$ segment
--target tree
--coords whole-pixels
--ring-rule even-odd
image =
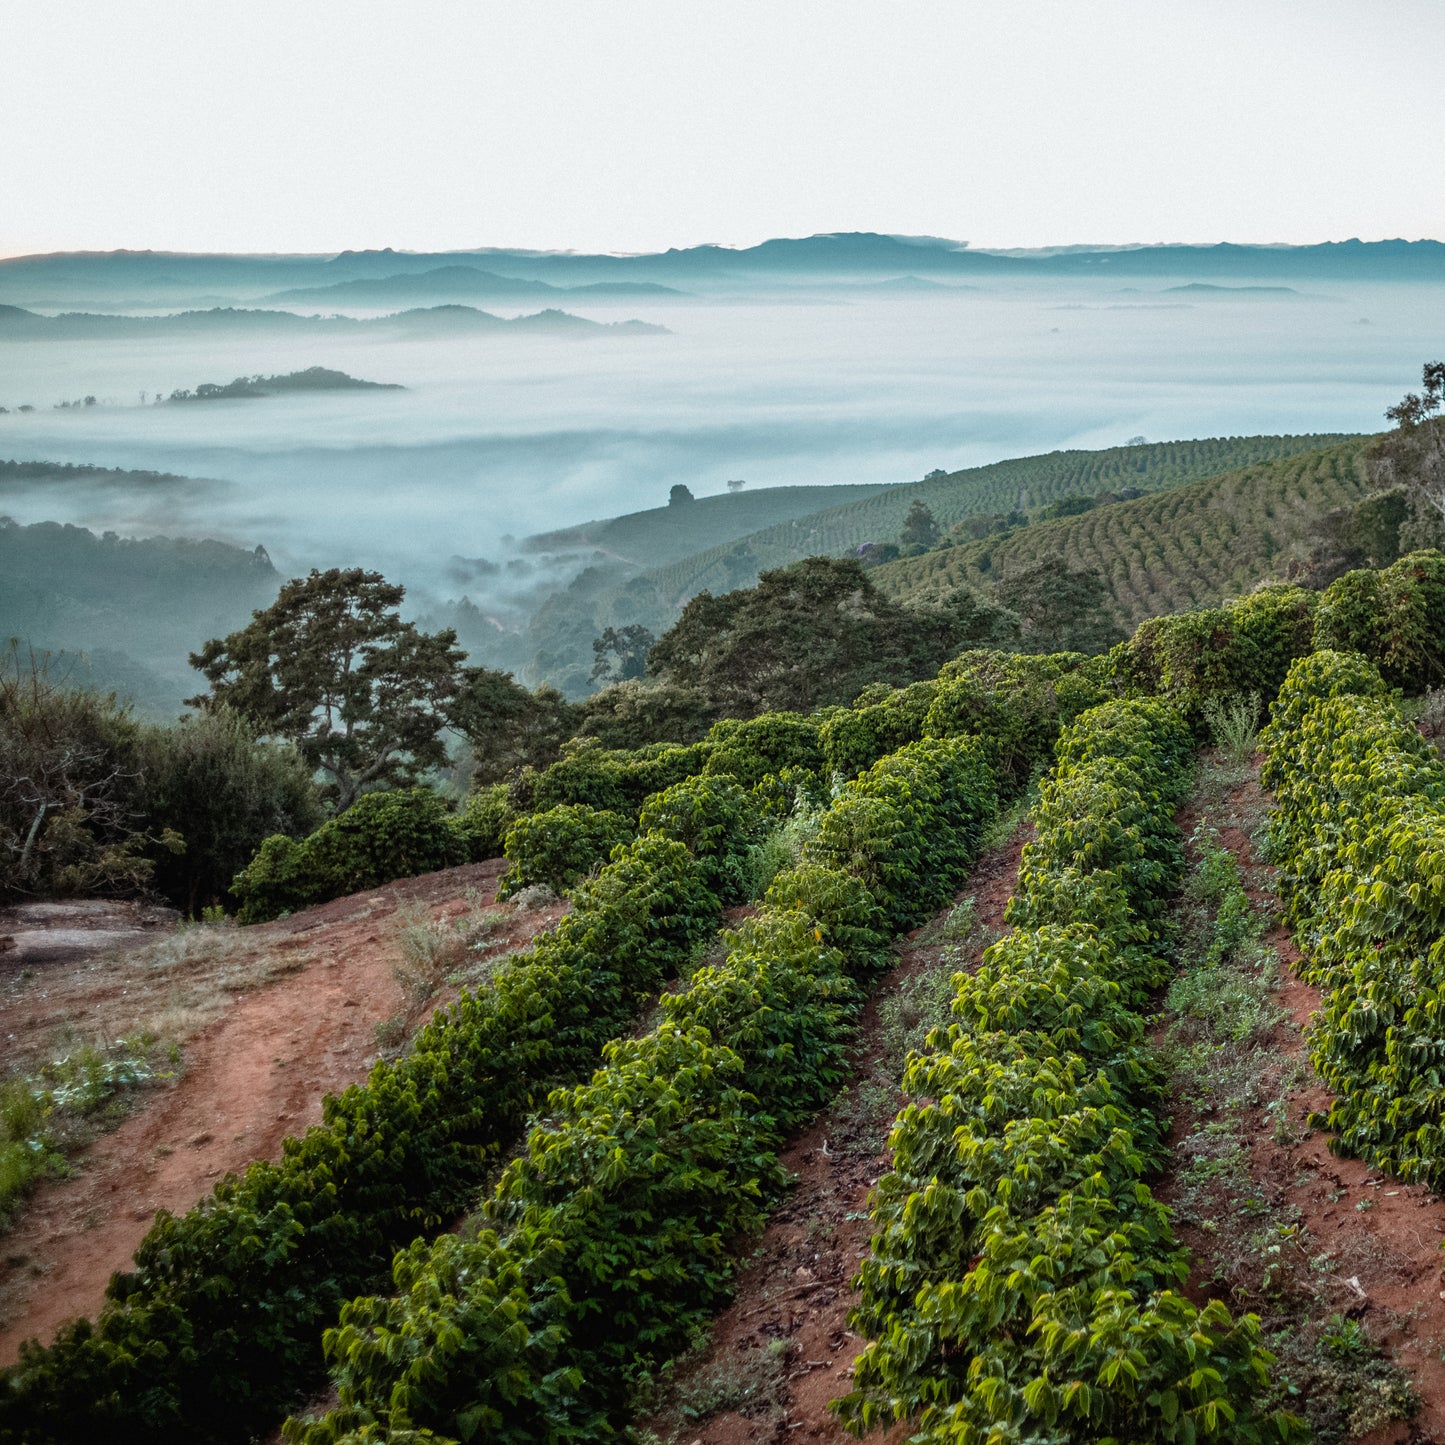
[[[690,504],[695,501],[695,497],[687,486],[683,484],[675,484],[670,488],[669,499],[669,506],[676,507]]]
[[[940,528],[930,508],[920,499],[915,499],[912,503],[903,525],[899,540],[902,547],[926,550],[936,545],[940,536]]]
[[[1415,526],[1407,529],[1406,545],[1419,546],[1422,542],[1442,540],[1441,526],[1445,521],[1445,416],[1439,415],[1445,404],[1445,362],[1435,361],[1422,367],[1422,393],[1410,393],[1384,413],[1397,427],[1376,445],[1371,455],[1376,484],[1386,488],[1397,483],[1406,487]]]
[[[562,743],[573,734],[580,710],[553,687],[543,686],[532,692],[516,682],[511,673],[471,666],[463,670],[448,712],[449,724],[466,738],[472,750],[474,780],[479,783],[497,782],[509,777],[523,766],[544,767],[560,757]]]
[[[648,651],[656,641],[655,634],[639,624],[631,624],[619,629],[609,626],[593,641],[594,663],[590,678],[595,682],[610,683],[640,679],[645,676]]]
[[[257,611],[248,627],[207,644],[189,660],[211,682],[211,691],[188,701],[203,710],[228,705],[261,735],[292,740],[312,769],[324,773],[337,811],[345,811],[366,788],[411,784],[427,769],[447,761],[441,735],[465,657],[451,628],[430,635],[403,621],[397,611],[405,591],[376,573],[357,569],[318,571],[285,584],[271,607]]]
[[[741,491],[746,485],[746,479],[730,479],[726,481],[726,486],[729,493],[736,493]]]
[[[648,675],[685,693],[701,693],[708,709],[722,715],[749,717],[769,710],[803,710],[829,703],[846,704],[870,683],[905,684],[929,675],[962,646],[996,644],[1010,628],[1003,612],[965,592],[952,594],[939,606],[906,607],[879,593],[858,560],[813,556],[789,567],[762,572],[756,587],[716,596],[704,591],[688,602],[678,622],[651,648]]]
[[[43,897],[79,893],[132,893],[145,888],[154,865],[144,854],[148,839],[132,797],[141,772],[137,755],[140,727],[115,697],[66,686],[64,679],[52,676],[49,655],[22,654],[14,642],[0,667],[0,898]]]
[[[1004,577],[995,586],[997,600],[1019,616],[1022,626],[1022,644],[1027,650],[1048,652],[1069,651],[1096,653],[1104,651],[1124,636],[1107,611],[1110,590],[1102,574],[1094,569],[1074,570],[1059,556]]]
[[[139,803],[152,834],[170,832],[184,841],[184,848],[151,847],[154,887],[189,915],[227,895],[232,881],[267,839],[276,834],[303,838],[325,821],[310,768],[291,744],[258,742],[247,722],[223,705],[183,719],[176,727],[145,727],[140,744],[141,770]]]

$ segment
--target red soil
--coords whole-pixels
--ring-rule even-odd
[[[95,1313],[112,1272],[125,1269],[159,1208],[182,1214],[206,1194],[217,1179],[257,1158],[279,1158],[283,1140],[320,1121],[322,1099],[365,1077],[377,1055],[376,1024],[407,1010],[402,991],[391,970],[401,956],[394,914],[401,905],[420,906],[439,919],[492,901],[502,863],[498,860],[405,880],[242,931],[245,952],[265,959],[260,987],[239,988],[230,1007],[186,1045],[184,1074],[170,1085],[144,1095],[141,1107],[112,1132],[97,1139],[77,1165],[77,1175],[41,1185],[0,1243],[0,1366],[13,1362],[23,1338],[48,1339],[65,1320]],[[111,960],[105,965],[48,968],[43,989],[7,990],[0,998],[0,1036],[20,1041],[49,1034],[58,1020],[103,1017],[127,986],[125,965]],[[487,944],[498,952],[517,946],[559,916],[555,910],[515,913]],[[296,971],[277,976],[277,955],[297,959]],[[445,996],[411,1017],[417,1023]],[[235,975],[245,977],[244,956]]]
[[[1319,990],[1296,975],[1303,955],[1283,928],[1276,928],[1264,937],[1282,962],[1281,984],[1274,998],[1289,1016],[1270,1040],[1279,1079],[1296,1061],[1303,1061],[1306,1078],[1290,1094],[1288,1122],[1296,1140],[1278,1144],[1262,1096],[1252,1118],[1250,1173],[1271,1209],[1295,1208],[1307,1256],[1331,1255],[1334,1268],[1316,1287],[1329,1295],[1328,1308],[1361,1321],[1370,1335],[1411,1377],[1422,1404],[1414,1419],[1381,1427],[1364,1438],[1371,1445],[1398,1445],[1445,1440],[1445,1281],[1441,1251],[1445,1227],[1445,1203],[1423,1186],[1406,1186],[1360,1161],[1331,1154],[1329,1135],[1306,1126],[1309,1114],[1328,1111],[1331,1097],[1308,1063],[1306,1034],[1323,1001]],[[1250,834],[1238,827],[1221,827],[1221,840],[1236,856],[1251,904],[1267,916],[1277,904],[1269,890],[1275,870],[1256,859]],[[1236,814],[1261,815],[1266,799],[1255,778],[1232,789],[1228,805]],[[1180,1236],[1197,1254],[1208,1255],[1209,1238],[1185,1226]],[[1195,1278],[1188,1290],[1201,1304],[1210,1292]],[[1229,1301],[1268,1314],[1262,1301]]]
[[[786,1339],[788,1349],[774,1387],[760,1390],[743,1408],[713,1415],[678,1437],[694,1445],[743,1445],[751,1441],[852,1440],[827,1409],[828,1402],[850,1390],[853,1363],[864,1342],[848,1329],[847,1316],[858,1300],[852,1282],[870,1239],[869,1194],[878,1177],[891,1165],[891,1152],[859,1146],[859,1135],[886,1128],[904,1101],[901,1092],[892,1087],[862,1125],[846,1101],[830,1109],[780,1155],[784,1166],[798,1177],[796,1185],[769,1222],[751,1262],[740,1275],[733,1303],[718,1319],[705,1351],[682,1366],[679,1383],[733,1367],[747,1379],[765,1380],[775,1369],[765,1352],[774,1340]],[[873,1076],[882,1056],[879,1002],[940,955],[938,946],[926,943],[932,924],[910,934],[901,958],[868,1005],[861,1021],[858,1065],[851,1088]],[[1025,832],[1022,828],[1009,843],[982,858],[958,898],[974,898],[976,922],[995,936],[1014,888]]]

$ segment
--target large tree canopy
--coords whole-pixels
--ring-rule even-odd
[[[360,568],[317,571],[284,584],[273,606],[256,612],[247,628],[207,643],[190,661],[210,681],[212,691],[190,701],[203,709],[226,703],[262,734],[292,740],[312,767],[326,775],[338,811],[349,807],[367,786],[405,784],[447,758],[441,736],[465,654],[457,648],[454,630],[425,634],[398,615],[405,589]]]
[[[687,604],[680,619],[648,653],[648,674],[680,689],[695,689],[719,715],[750,716],[767,710],[807,710],[820,705],[848,703],[869,683],[904,684],[934,673],[943,661],[967,645],[995,645],[1012,634],[1013,620],[1000,610],[962,590],[935,607],[905,607],[880,594],[858,561],[814,556],[788,567],[762,573],[757,586],[717,596],[702,591]]]

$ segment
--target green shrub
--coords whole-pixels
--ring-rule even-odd
[[[1431,550],[1410,553],[1382,571],[1358,570],[1337,578],[1323,594],[1315,619],[1314,642],[1316,649],[1359,652],[1375,662],[1386,681],[1410,694],[1421,693],[1445,679],[1445,554]]]
[[[502,856],[507,831],[515,820],[507,784],[498,783],[475,789],[452,820],[453,827],[470,861],[479,862]]]
[[[531,885],[544,884],[564,894],[607,859],[615,847],[631,839],[634,833],[627,819],[620,814],[580,805],[563,805],[516,819],[507,832],[503,851],[510,865],[497,895],[502,900]]]
[[[705,770],[708,775],[726,775],[745,789],[751,789],[767,774],[775,774],[789,767],[817,772],[824,766],[824,757],[819,724],[815,719],[789,712],[771,712],[752,719],[726,719],[715,724],[707,736],[710,752]]]
[[[640,812],[639,827],[643,832],[655,832],[683,843],[698,861],[705,884],[724,905],[739,902],[748,896],[750,848],[760,835],[760,817],[747,793],[731,778],[706,774],[680,782],[651,797]]]
[[[260,922],[288,911],[466,861],[468,855],[440,796],[427,788],[365,795],[345,813],[325,824],[299,843],[281,835],[267,839],[256,857],[232,880],[231,891],[241,901],[240,920],[244,923]]]

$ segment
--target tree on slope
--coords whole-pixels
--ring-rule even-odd
[[[1421,393],[1411,392],[1384,413],[1397,427],[1377,444],[1371,457],[1376,485],[1402,484],[1407,490],[1413,526],[1408,525],[1400,543],[1408,549],[1445,542],[1445,414],[1445,362],[1437,361],[1423,365]]]
[[[260,734],[292,740],[311,767],[325,774],[337,811],[345,811],[367,787],[405,785],[447,758],[441,736],[464,657],[450,628],[430,635],[403,621],[397,611],[405,591],[376,573],[357,569],[318,571],[285,584],[271,607],[256,612],[247,628],[208,643],[189,660],[211,683],[211,691],[189,701],[202,709],[227,704]]]

